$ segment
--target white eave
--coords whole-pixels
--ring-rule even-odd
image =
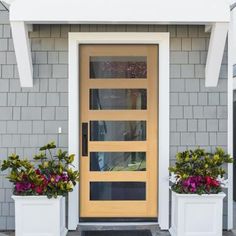
[[[227,0],[4,0],[10,3],[10,21],[12,28],[12,32],[16,55],[21,83],[22,87],[29,87],[33,85],[33,78],[31,54],[28,33],[28,25],[35,24],[122,24],[198,24],[210,26],[211,30],[211,35],[206,67],[206,86],[216,86],[218,82],[220,67],[223,55],[226,38],[228,30],[228,24],[230,20],[230,8]]]

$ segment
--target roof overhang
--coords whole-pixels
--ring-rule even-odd
[[[227,0],[199,0],[197,1],[189,0],[119,0],[35,0],[5,0],[5,2],[11,3],[10,8],[10,20],[18,67],[22,87],[31,87],[33,84],[33,76],[31,54],[29,45],[28,30],[30,24],[116,24],[198,24],[210,26],[211,34],[209,49],[206,68],[206,86],[216,86],[218,81],[220,69],[228,28],[228,24],[230,20],[230,8]]]
[[[91,0],[15,0],[11,6],[10,21],[24,21],[30,23],[96,23],[94,24],[103,23],[125,23],[160,24],[180,24],[193,23],[198,24],[221,22],[229,21],[230,17],[229,6],[226,0],[163,0],[95,0],[97,1]]]

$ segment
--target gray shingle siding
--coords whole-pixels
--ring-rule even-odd
[[[187,26],[121,25],[34,25],[34,31],[30,33],[32,53],[34,68],[34,88],[20,88],[19,79],[10,30],[7,20],[7,12],[0,9],[0,158],[4,159],[9,153],[15,152],[25,156],[31,157],[40,146],[51,140],[55,140],[60,147],[67,148],[68,144],[68,41],[68,32],[85,31],[107,31],[170,32],[171,37],[170,44],[170,131],[170,158],[173,162],[176,152],[189,148],[200,146],[210,151],[214,150],[217,145],[227,147],[227,79],[227,53],[226,51],[222,64],[220,80],[217,88],[205,88],[204,72],[209,38],[209,34],[205,33],[203,26]],[[1,172],[0,177],[0,229],[14,229],[14,205],[11,199],[11,187]],[[58,127],[62,127],[62,134],[58,134]]]

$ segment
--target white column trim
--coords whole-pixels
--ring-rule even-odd
[[[75,158],[73,163],[75,171],[79,169],[79,159],[78,161],[79,155],[79,82],[78,77],[79,73],[78,68],[78,45],[75,40],[69,37],[69,48],[68,52],[69,62],[69,80],[68,84],[69,84],[68,88],[69,92],[68,95],[68,99],[69,107],[68,105],[69,123],[68,121],[69,126],[68,130],[69,134],[68,139],[68,149],[69,153],[75,154]],[[78,190],[80,186],[76,185],[73,192],[69,193],[68,216],[68,228],[71,230],[76,230],[78,224],[79,214],[79,197]]]
[[[168,170],[169,162],[169,83],[169,33],[122,33],[69,33],[69,112],[69,152],[77,154],[74,163],[75,169],[79,169],[79,89],[79,75],[78,68],[79,62],[78,53],[80,44],[159,44],[159,123],[159,169],[158,188],[162,191],[158,191],[158,213],[159,211],[158,222],[161,229],[165,230],[169,229],[169,183],[168,178],[169,174]],[[69,230],[75,230],[79,222],[79,190],[77,186],[73,192],[69,194]]]
[[[228,94],[227,92],[228,99],[227,103],[228,105],[228,114],[227,137],[228,153],[233,156],[233,93],[234,89],[235,79],[233,79],[233,58],[235,58],[235,54],[234,56],[235,51],[233,49],[235,48],[234,29],[235,25],[234,21],[235,21],[233,12],[231,12],[231,22],[229,26],[228,39]],[[233,164],[228,164],[228,179],[227,208],[227,229],[232,231],[233,227]]]

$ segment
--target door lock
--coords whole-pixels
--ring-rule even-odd
[[[82,156],[88,156],[88,123],[82,123]]]

